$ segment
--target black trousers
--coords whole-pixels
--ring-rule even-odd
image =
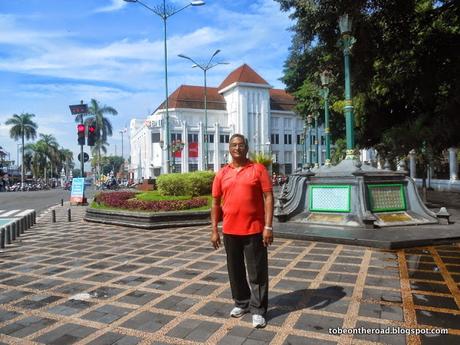
[[[267,248],[263,246],[262,234],[243,236],[223,234],[224,244],[227,256],[227,266],[232,294],[236,307],[245,308],[249,307],[252,314],[266,315],[268,304],[268,261]],[[246,275],[246,268],[248,273],[248,279]]]

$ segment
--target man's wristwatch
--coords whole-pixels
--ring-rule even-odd
[[[264,229],[272,232],[273,231],[273,227],[265,226]]]

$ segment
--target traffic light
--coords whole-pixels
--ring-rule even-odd
[[[88,138],[87,145],[90,146],[94,146],[95,144],[97,134],[96,131],[96,126],[92,124],[91,123],[88,127]]]
[[[77,128],[78,140],[78,144],[81,145],[85,145],[85,125],[83,124],[78,124]]]

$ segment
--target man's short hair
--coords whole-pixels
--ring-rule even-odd
[[[232,135],[229,140],[229,144],[234,138],[240,138],[245,141],[244,142],[246,146],[247,149],[249,146],[247,138],[243,135],[238,133],[236,133]]]

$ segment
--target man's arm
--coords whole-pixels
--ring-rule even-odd
[[[264,246],[269,246],[273,241],[273,230],[272,228],[273,216],[274,200],[272,191],[268,191],[270,192],[264,192],[264,203],[265,223],[265,227],[263,233],[263,238]]]
[[[218,230],[218,224],[222,214],[221,203],[221,198],[219,197],[213,197],[212,202],[211,215],[212,227],[211,242],[215,250],[219,248],[221,243],[220,238],[220,236]]]

